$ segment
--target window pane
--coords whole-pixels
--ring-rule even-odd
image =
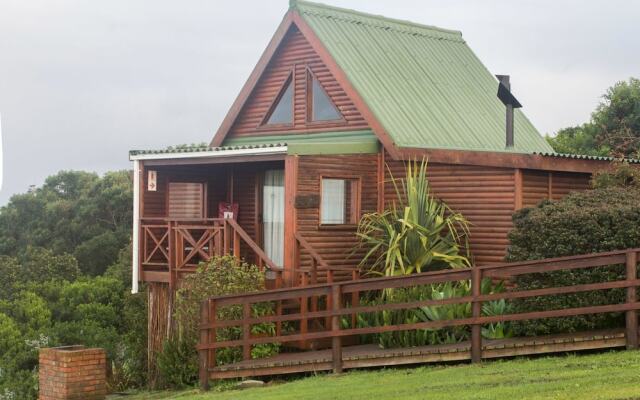
[[[316,78],[313,76],[312,93],[312,121],[319,121],[336,120],[341,118],[341,115],[331,101],[329,97]]]
[[[345,180],[339,179],[323,179],[322,184],[321,209],[322,210],[321,221],[322,224],[345,224],[345,205],[346,201],[345,194]]]
[[[288,124],[292,123],[293,119],[293,86],[292,81],[290,78],[285,90],[274,109],[268,119],[267,124]]]

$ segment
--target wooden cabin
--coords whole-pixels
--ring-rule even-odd
[[[497,96],[499,89],[511,96],[507,81],[499,81],[476,57],[459,32],[312,3],[294,1],[208,147],[130,152],[135,169],[133,290],[137,291],[138,281],[149,282],[150,293],[166,293],[199,263],[215,254],[233,253],[263,267],[272,285],[297,285],[306,278],[297,272],[316,270],[314,279],[351,279],[360,257],[352,254],[357,224],[362,214],[383,209],[393,194],[389,176],[402,177],[406,160],[428,158],[432,192],[471,221],[471,252],[475,266],[503,260],[514,210],[533,205],[545,198],[558,199],[571,191],[588,189],[592,172],[607,167],[608,160],[556,154],[512,99],[506,103]]]

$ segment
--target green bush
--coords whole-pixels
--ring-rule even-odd
[[[397,310],[387,310],[379,312],[357,314],[357,327],[362,328],[470,318],[472,314],[471,303],[462,303],[437,306],[428,306]],[[468,326],[454,326],[435,329],[423,329],[388,332],[378,334],[364,335],[360,338],[362,343],[377,343],[381,348],[410,347],[439,344],[456,343],[469,339],[470,333]],[[387,303],[405,303],[429,300],[439,300],[470,296],[471,292],[470,281],[459,281],[397,289],[374,296],[361,302],[363,306],[377,305]],[[483,337],[490,339],[506,338],[511,336],[510,323],[497,323],[485,326],[482,330]],[[485,302],[482,311],[482,315],[498,315],[510,313],[510,306],[503,300]],[[481,290],[482,294],[499,293],[505,291],[502,283],[494,284],[489,278],[482,281]],[[351,317],[344,317],[341,322],[345,329],[351,326]]]
[[[174,388],[193,384],[197,378],[198,355],[195,348],[199,338],[200,308],[202,302],[209,297],[223,295],[254,292],[264,290],[264,273],[256,266],[242,262],[232,256],[214,257],[207,264],[201,264],[195,273],[184,278],[181,288],[176,292],[175,303],[175,311],[176,331],[174,337],[166,343],[158,357],[158,367],[164,383]],[[216,351],[216,362],[221,365],[242,360],[242,348],[224,348]],[[261,344],[252,347],[251,354],[253,358],[267,357],[279,352],[279,344]],[[217,341],[239,340],[242,336],[242,327],[231,327],[217,330]],[[223,307],[217,310],[217,319],[242,319],[242,308],[239,306]],[[272,315],[275,309],[274,305],[270,303],[252,305],[252,317]],[[252,326],[252,333],[258,335],[273,335],[275,331],[275,323],[264,323]]]
[[[624,249],[640,246],[640,189],[609,184],[593,190],[571,194],[559,201],[544,201],[534,208],[523,209],[513,215],[514,229],[509,233],[510,245],[507,256],[507,261],[522,261]],[[624,266],[614,266],[523,275],[516,278],[518,290],[563,286],[624,279]],[[622,324],[621,314],[598,314],[563,318],[523,321],[514,324],[514,331],[520,335],[530,335],[565,332],[613,327]],[[619,303],[625,298],[622,290],[604,290],[557,296],[544,296],[514,301],[515,312],[525,312]],[[600,181],[609,183],[616,180],[612,177],[601,177]]]

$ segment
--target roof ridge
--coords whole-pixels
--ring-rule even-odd
[[[453,30],[430,25],[422,24],[406,20],[392,18],[381,15],[363,12],[356,10],[338,7],[314,2],[298,0],[290,0],[290,9],[294,9],[303,13],[313,13],[313,11],[302,9],[298,6],[306,6],[328,11],[336,11],[345,14],[349,14],[356,17],[367,18],[380,22],[380,27],[391,28],[388,24],[390,23],[403,26],[403,27],[423,30],[427,30],[431,33],[435,32],[448,35],[457,36],[459,40],[462,40],[462,32],[458,30]],[[414,34],[418,32],[406,30],[397,29],[395,30]],[[325,15],[323,16],[341,19],[340,16],[332,15]],[[361,20],[355,20],[360,23],[365,23]]]

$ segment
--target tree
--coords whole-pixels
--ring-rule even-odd
[[[591,120],[581,125],[560,130],[555,137],[546,137],[554,150],[561,153],[565,153],[636,158],[640,157],[640,80],[636,78],[631,78],[627,81],[621,81],[610,87],[602,97],[603,99],[591,116]]]
[[[33,192],[13,196],[8,204],[0,209],[0,254],[12,256],[21,256],[30,246],[45,248],[58,255],[66,253],[75,255],[78,260],[81,272],[93,276],[101,275],[106,268],[117,260],[119,250],[128,243],[132,224],[132,185],[130,173],[126,171],[108,172],[102,178],[93,173],[73,171],[63,171],[46,179],[44,185]]]

